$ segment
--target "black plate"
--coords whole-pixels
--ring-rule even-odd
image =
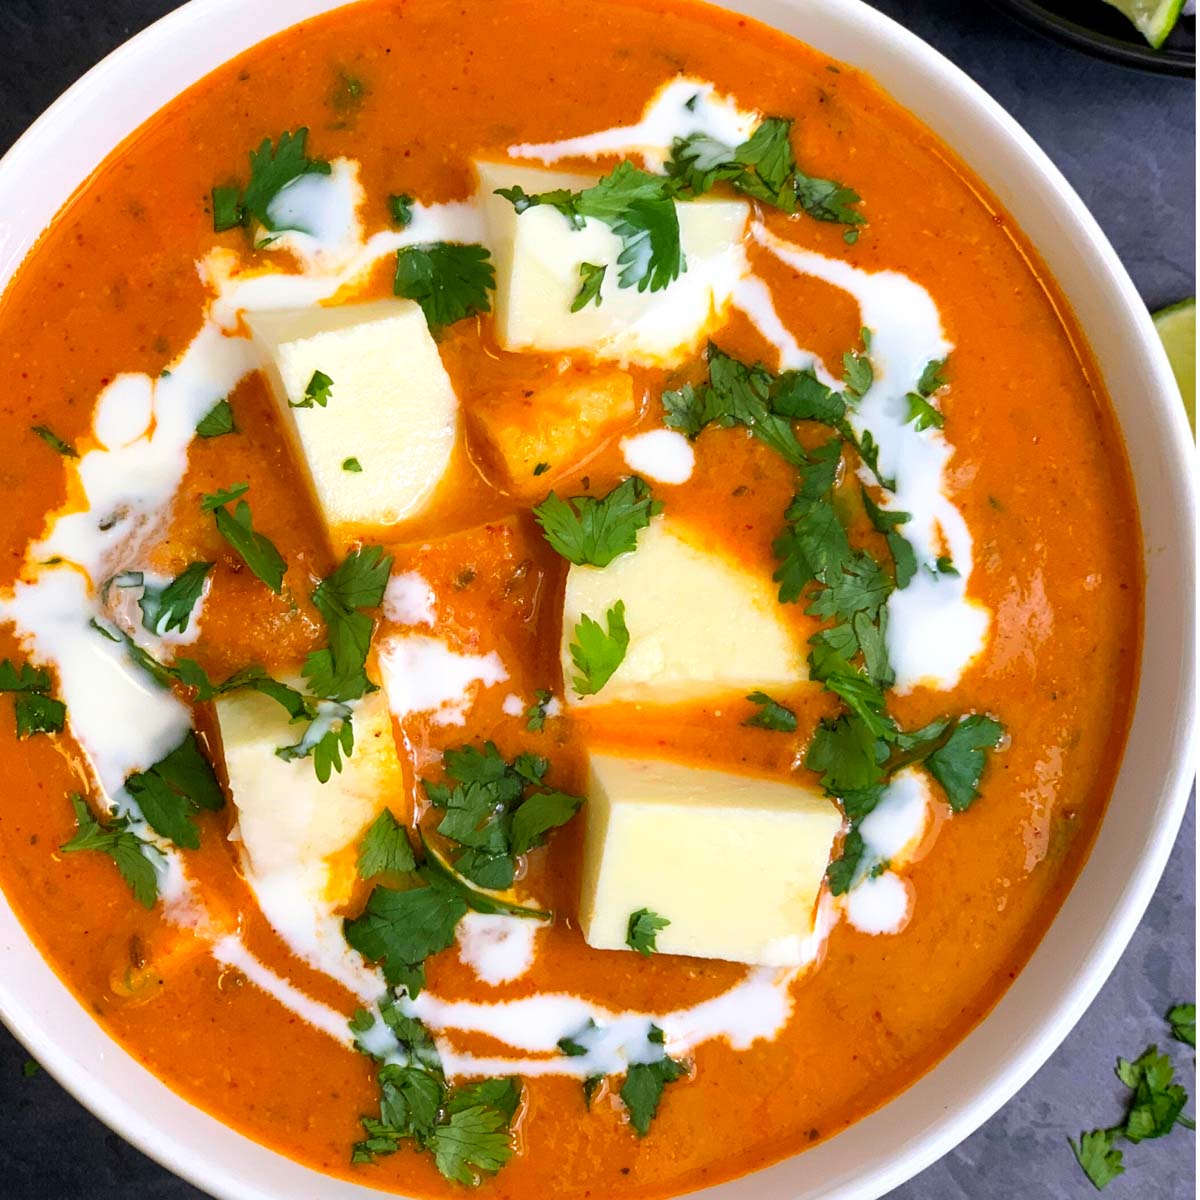
[[[1171,75],[1195,75],[1195,18],[1182,17],[1162,48],[1156,50],[1148,44],[1134,26],[1118,11],[1099,0],[993,0],[1001,7],[1025,25],[1076,49],[1107,60],[1135,68]]]

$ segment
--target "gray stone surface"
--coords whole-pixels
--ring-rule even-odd
[[[1100,220],[1148,304],[1155,308],[1195,292],[1195,96],[1193,83],[1128,72],[1040,40],[979,0],[876,0],[876,5],[915,30],[959,64],[1015,115],[1057,162]],[[1134,1055],[1151,1042],[1168,1045],[1162,1014],[1172,1003],[1195,996],[1195,812],[1194,802],[1158,893],[1114,975],[1072,1035],[1020,1094],[963,1145],[893,1194],[893,1200],[1010,1200],[1014,1196],[1066,1200],[1092,1195],[1065,1143],[1066,1135],[1117,1119],[1122,1091],[1111,1074],[1116,1054]],[[0,1029],[0,1196],[6,1199],[199,1200],[200,1193],[169,1175],[104,1128],[45,1076],[22,1078],[23,1048]],[[176,4],[168,0],[0,0],[0,148],[6,147],[53,98],[112,47]],[[1177,1129],[1167,1140],[1131,1148],[1125,1157],[1130,1171],[1105,1193],[1115,1200],[1185,1200],[1196,1195],[1194,1136]],[[1172,1046],[1190,1092],[1194,1084],[1194,1055]]]

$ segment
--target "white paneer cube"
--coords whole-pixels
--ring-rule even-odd
[[[219,697],[215,703],[230,792],[237,811],[239,832],[248,874],[260,881],[281,872],[310,869],[326,877],[330,894],[315,899],[338,903],[348,900],[354,877],[352,861],[341,865],[334,861],[351,847],[369,822],[388,804],[399,818],[407,805],[404,778],[396,748],[386,696],[382,690],[369,694],[355,705],[353,713],[354,747],[351,756],[343,758],[343,769],[322,783],[317,779],[311,758],[284,761],[274,751],[297,741],[305,726],[289,723],[286,711],[273,700],[254,691],[242,690]]]
[[[385,300],[361,304],[246,313],[285,425],[336,550],[415,515],[429,499],[449,465],[457,433],[457,399],[419,305],[405,300]],[[318,370],[332,381],[325,405],[306,401],[306,391]]]
[[[794,685],[808,679],[801,634],[786,620],[769,577],[756,575],[718,550],[702,548],[694,531],[660,515],[638,534],[637,550],[621,555],[604,568],[573,565],[567,573],[562,626],[561,661],[568,704],[602,704],[614,702],[672,703],[713,699],[735,692]],[[571,685],[577,673],[569,650],[578,624],[585,613],[606,628],[605,614],[619,601],[623,601],[630,641],[623,661],[599,693],[580,698]]]
[[[814,930],[819,892],[843,818],[834,804],[820,793],[802,786],[654,760],[591,753],[586,812],[587,825],[580,916],[586,942],[595,949],[627,950],[630,917],[644,908],[671,922],[656,935],[657,952],[775,966],[803,966],[814,958]]]
[[[750,209],[743,201],[711,199],[676,204],[686,271],[666,288],[656,292],[618,287],[620,240],[605,223],[590,219],[578,230],[553,206],[535,206],[520,214],[495,189],[520,186],[529,194],[564,188],[575,192],[594,185],[596,178],[503,163],[478,161],[480,195],[497,272],[495,327],[499,345],[510,351],[584,351],[597,358],[649,366],[673,366],[687,359],[724,320],[735,285],[747,269],[741,245]],[[576,313],[570,308],[581,288],[580,264],[607,265],[599,307],[592,302]]]

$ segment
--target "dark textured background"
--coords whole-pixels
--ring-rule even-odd
[[[876,0],[876,6],[896,17],[949,56],[997,98],[1046,149],[1097,216],[1148,304],[1154,309],[1195,292],[1195,84],[1129,72],[1040,40],[978,0]],[[1170,1045],[1162,1015],[1173,1002],[1195,998],[1195,816],[1193,804],[1158,894],[1117,970],[1074,1033],[1020,1094],[958,1149],[892,1195],[892,1200],[1010,1200],[1014,1196],[1062,1200],[1094,1194],[1076,1166],[1064,1138],[1118,1119],[1122,1090],[1111,1074],[1116,1055],[1136,1056],[1150,1042]],[[23,1049],[0,1027],[0,1199],[11,1200],[199,1200],[200,1193],[166,1173],[88,1115],[45,1074],[23,1078]],[[121,41],[177,5],[173,0],[0,0],[0,150],[5,147],[68,85]],[[1168,1139],[1127,1149],[1128,1173],[1105,1192],[1114,1200],[1185,1200],[1196,1196],[1194,1135],[1177,1129]],[[1170,1044],[1190,1092],[1194,1083],[1194,1054]]]

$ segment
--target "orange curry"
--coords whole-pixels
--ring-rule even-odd
[[[901,935],[875,938],[839,924],[818,967],[793,984],[794,1013],[779,1036],[736,1051],[718,1039],[695,1051],[689,1079],[668,1088],[649,1136],[634,1137],[611,1085],[586,1102],[576,1079],[526,1079],[513,1159],[483,1186],[490,1196],[667,1196],[736,1176],[832,1136],[912,1083],[982,1019],[1028,957],[1080,869],[1104,812],[1121,750],[1137,673],[1142,584],[1136,510],[1120,437],[1087,345],[1033,249],[955,155],[862,75],[760,25],[684,0],[488,0],[367,0],[296,27],[234,60],[178,98],[107,160],[43,236],[0,303],[1,418],[3,587],[13,583],[26,545],[67,497],[62,460],[29,432],[37,424],[86,447],[94,398],[117,373],[164,371],[196,334],[207,297],[195,265],[216,243],[257,259],[243,229],[214,234],[210,188],[245,175],[245,152],[281,130],[308,126],[310,153],[359,161],[367,231],[389,227],[388,195],[407,192],[425,203],[466,198],[474,188],[470,157],[637,121],[648,96],[679,72],[706,79],[761,111],[794,116],[797,153],[809,173],[853,185],[869,222],[851,247],[840,225],[765,212],[765,224],[793,241],[867,270],[900,270],[931,293],[955,350],[944,408],[954,497],[975,539],[971,596],[992,611],[989,646],[949,696],[920,688],[893,701],[892,715],[912,729],[947,711],[997,713],[1008,731],[968,812],[937,820],[936,843],[910,870],[917,903]],[[454,1193],[429,1157],[405,1150],[365,1166],[349,1162],[361,1115],[379,1106],[373,1064],[304,1023],[132,899],[105,856],[58,853],[76,829],[67,793],[94,790],[69,734],[18,739],[6,718],[0,721],[0,884],[50,961],[108,1032],[182,1095],[257,1140],[322,1171],[428,1197]],[[464,414],[454,461],[431,506],[388,540],[398,570],[419,570],[437,597],[439,630],[460,650],[501,653],[509,683],[480,691],[462,726],[442,726],[418,715],[398,726],[410,787],[392,808],[418,823],[428,807],[415,777],[447,747],[491,738],[507,757],[526,749],[551,758],[555,787],[584,790],[583,742],[661,752],[690,763],[788,778],[817,721],[838,711],[837,696],[810,686],[777,696],[798,713],[796,737],[741,724],[755,709],[745,701],[622,715],[597,709],[549,717],[538,732],[502,709],[505,694],[560,687],[558,611],[565,569],[520,500],[504,490],[478,434],[481,420],[520,420],[522,396],[556,369],[553,358],[501,352],[486,315],[449,326],[438,344]],[[335,564],[262,376],[253,374],[230,396],[239,434],[194,442],[156,568],[171,575],[198,558],[216,563],[194,657],[216,678],[253,662],[287,672],[323,639],[309,593]],[[728,988],[746,968],[718,961],[591,951],[575,925],[583,824],[576,820],[531,854],[522,883],[558,914],[527,976],[489,988],[448,951],[427,963],[430,990],[490,1002],[562,987],[634,1009],[691,1004]],[[768,576],[795,475],[768,447],[736,430],[709,428],[695,440],[696,472],[684,485],[655,484],[654,495],[749,567]],[[316,999],[349,1014],[355,1003],[341,986],[295,959],[258,911],[227,838],[234,811],[201,815],[202,846],[185,860],[209,903],[238,921],[251,952]],[[799,342],[833,364],[859,340],[860,316],[850,295],[762,256],[754,262]],[[284,591],[272,595],[218,535],[199,498],[235,480],[249,481],[256,523],[288,562]],[[603,495],[629,474],[615,438],[555,486],[560,495]],[[615,433],[661,427],[660,393],[687,373],[636,369],[637,416]],[[774,349],[736,311],[719,334],[722,349],[747,362],[774,362]],[[390,264],[379,264],[367,294],[391,296]],[[0,657],[23,658],[22,645],[1,626]],[[196,724],[211,750],[216,732],[201,706]]]

